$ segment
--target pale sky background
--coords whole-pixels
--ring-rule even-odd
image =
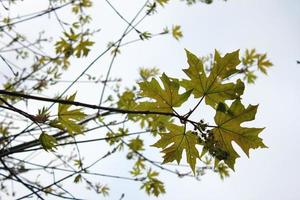
[[[225,3],[218,1],[210,5],[200,3],[190,7],[181,2],[174,1],[164,8],[159,10],[159,14],[149,17],[138,28],[143,31],[160,32],[163,27],[179,23],[182,27],[184,37],[178,42],[169,36],[155,38],[149,41],[136,43],[121,49],[122,53],[117,59],[112,70],[113,77],[119,77],[123,79],[122,86],[131,86],[138,75],[137,69],[143,66],[147,67],[156,66],[173,77],[185,77],[181,69],[187,67],[184,51],[185,47],[199,56],[211,53],[216,49],[224,53],[240,49],[242,53],[247,48],[256,48],[258,52],[266,52],[274,65],[268,72],[268,76],[259,75],[255,85],[246,86],[243,103],[260,104],[256,119],[252,125],[258,127],[266,127],[261,136],[269,149],[251,151],[249,160],[244,154],[236,162],[236,171],[223,181],[216,174],[208,173],[199,181],[188,178],[181,179],[166,173],[161,173],[161,179],[165,182],[167,193],[158,198],[147,196],[144,191],[139,191],[140,184],[126,181],[117,181],[105,178],[101,179],[111,187],[111,194],[107,199],[119,199],[122,193],[125,193],[124,200],[141,199],[188,200],[204,199],[209,200],[223,199],[234,200],[300,200],[300,189],[299,185],[300,171],[299,155],[300,151],[300,122],[299,106],[300,100],[300,64],[296,65],[296,60],[300,60],[300,0],[229,0]],[[104,50],[108,41],[118,39],[126,25],[121,19],[114,15],[112,10],[102,1],[97,0],[92,10],[93,24],[102,31],[94,38],[96,45],[87,59],[76,61],[66,76],[71,79],[77,76],[98,54]],[[119,1],[112,0],[112,2],[127,19],[131,19],[138,8],[142,6],[142,1],[138,0]],[[93,87],[81,85],[74,87],[72,91],[78,90],[78,100],[90,103],[97,103],[99,99],[92,96],[102,89],[97,86]],[[128,164],[121,162],[116,155],[110,162],[104,163],[101,167],[105,170],[119,170],[126,174],[128,170]],[[106,56],[94,65],[89,73],[93,74],[106,73],[110,57]],[[80,190],[78,186],[74,191],[82,193],[83,198],[92,199],[101,198],[94,196],[86,196],[84,189]],[[55,34],[51,26],[46,28],[47,34]],[[101,147],[94,147],[91,152],[95,153],[97,148],[101,151]],[[31,6],[37,6],[35,1]],[[29,6],[23,9],[33,9]],[[58,13],[63,16],[63,11]],[[133,33],[132,38],[137,38]],[[62,85],[60,89],[67,86]],[[34,26],[30,31],[34,31]]]
[[[226,3],[216,1],[213,5],[198,4],[191,7],[185,6],[181,3],[174,2],[160,10],[160,14],[144,22],[145,30],[160,30],[161,25],[181,24],[185,37],[178,43],[172,39],[158,38],[147,42],[134,45],[125,49],[117,60],[117,64],[113,70],[114,75],[120,74],[129,85],[132,80],[132,74],[125,73],[121,69],[129,67],[134,68],[142,66],[157,66],[169,75],[183,77],[182,68],[187,66],[183,49],[186,48],[199,55],[205,55],[217,49],[223,52],[230,52],[240,48],[243,53],[245,48],[255,48],[260,52],[267,52],[269,57],[274,64],[273,68],[269,70],[269,76],[259,76],[257,83],[246,88],[244,102],[254,104],[260,104],[256,120],[253,124],[266,128],[261,135],[269,149],[251,151],[250,160],[244,154],[236,163],[236,172],[232,172],[230,177],[221,182],[218,176],[209,174],[203,177],[200,182],[188,178],[184,179],[179,179],[168,174],[162,176],[166,184],[167,193],[158,199],[175,200],[191,200],[198,199],[213,200],[217,199],[244,200],[255,200],[266,199],[279,200],[283,199],[290,200],[300,199],[299,181],[300,175],[300,163],[298,159],[300,151],[300,123],[296,120],[300,119],[299,109],[300,97],[300,65],[295,64],[300,58],[300,0],[230,0]],[[129,190],[124,199],[148,199],[143,193]],[[129,1],[120,6],[118,1],[112,1],[122,13],[127,14],[130,5]],[[104,28],[101,35],[106,33]],[[109,26],[115,26],[112,22]]]

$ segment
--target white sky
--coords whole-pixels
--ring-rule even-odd
[[[161,70],[173,76],[183,77],[182,68],[186,67],[183,49],[186,48],[199,55],[205,55],[217,49],[225,53],[239,49],[243,52],[244,48],[255,48],[260,52],[267,52],[269,57],[274,64],[273,68],[269,70],[269,76],[259,76],[256,84],[246,87],[244,98],[244,103],[260,104],[255,126],[266,127],[261,136],[269,149],[251,151],[250,160],[244,154],[236,163],[236,172],[231,173],[230,178],[222,181],[215,175],[208,174],[199,182],[189,179],[179,179],[168,175],[163,176],[167,187],[167,194],[158,199],[173,200],[190,200],[199,199],[212,200],[216,199],[245,200],[255,200],[266,199],[279,200],[283,199],[290,200],[296,200],[300,198],[299,181],[300,175],[300,163],[298,159],[300,151],[300,126],[298,121],[300,117],[299,111],[300,95],[300,65],[295,64],[300,58],[300,1],[294,0],[230,0],[226,3],[217,2],[209,6],[201,4],[190,7],[185,6],[181,3],[172,3],[161,10],[159,15],[150,19],[144,23],[145,30],[157,30],[163,25],[180,24],[184,32],[184,38],[179,42],[164,38],[157,39],[147,42],[134,45],[123,51],[113,71],[114,75],[120,74],[129,85],[133,75],[123,72],[122,67],[158,66]],[[133,192],[126,193],[125,199],[148,199],[143,193],[129,190]],[[117,6],[121,13],[127,13],[129,5],[126,1],[126,5]],[[112,1],[116,6],[120,1]]]
[[[299,180],[300,176],[300,163],[299,159],[300,147],[300,123],[296,120],[300,119],[299,109],[300,97],[300,65],[296,65],[296,60],[300,60],[300,0],[228,0],[227,4],[217,1],[211,5],[197,4],[189,8],[183,3],[174,2],[164,8],[159,10],[159,14],[149,18],[138,28],[144,31],[159,32],[165,25],[180,24],[184,34],[184,38],[178,42],[170,37],[155,38],[149,41],[132,44],[122,50],[121,54],[117,59],[112,71],[113,77],[121,77],[124,81],[122,86],[131,85],[137,76],[137,68],[143,66],[157,66],[164,72],[175,77],[185,77],[181,69],[187,66],[183,48],[186,48],[198,55],[205,55],[217,49],[224,53],[240,49],[242,53],[245,48],[256,48],[258,52],[267,52],[270,59],[274,64],[273,68],[269,70],[269,76],[259,76],[255,85],[247,86],[243,100],[245,103],[260,104],[256,120],[253,125],[266,128],[261,135],[269,149],[251,151],[250,160],[244,155],[236,161],[236,171],[231,173],[230,177],[221,182],[217,175],[211,174],[205,175],[200,182],[189,178],[181,179],[162,173],[161,177],[166,185],[167,193],[159,198],[150,198],[142,191],[138,190],[139,184],[123,181],[113,181],[106,179],[112,189],[110,199],[118,199],[122,193],[126,193],[123,200],[142,199],[189,200],[199,199],[212,200],[219,199],[242,200],[258,200],[263,199],[282,200],[300,200]],[[97,44],[91,53],[89,58],[75,63],[67,77],[76,77],[99,52],[103,51],[108,41],[117,39],[126,25],[119,17],[112,17],[113,11],[102,1],[97,1],[93,10],[94,25],[102,30],[95,39]],[[126,18],[131,18],[142,2],[137,0],[123,1],[112,0],[111,1]],[[98,103],[98,95],[96,99],[88,86],[81,86],[73,89],[78,91],[79,100],[90,103]],[[105,73],[108,66],[109,57],[105,57],[88,72],[95,74],[100,72]],[[117,157],[109,164],[104,164],[106,169],[111,168],[122,167],[123,163],[118,162]],[[100,87],[92,91],[100,91]]]

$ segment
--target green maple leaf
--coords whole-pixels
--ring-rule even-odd
[[[179,164],[182,158],[182,155],[184,149],[186,153],[186,159],[194,173],[195,171],[196,159],[199,158],[199,153],[197,149],[196,148],[196,144],[198,144],[198,136],[194,134],[191,130],[186,132],[184,127],[183,126],[179,126],[172,124],[168,124],[167,129],[171,132],[167,133],[160,133],[161,138],[154,144],[151,146],[153,146],[164,149],[162,151],[165,155],[162,157],[164,158],[163,163],[171,162],[175,160],[176,160],[178,164]]]
[[[222,58],[217,51],[215,51],[214,64],[208,78],[205,72],[203,65],[202,60],[190,52],[186,50],[188,60],[189,68],[182,70],[187,74],[190,79],[189,80],[185,79],[181,80],[181,85],[188,90],[193,89],[193,93],[195,98],[205,97],[205,103],[215,108],[219,102],[223,102],[226,100],[238,99],[243,93],[244,89],[244,84],[239,78],[236,83],[223,83],[224,79],[225,80],[238,71],[236,68],[240,63],[239,56],[239,51],[237,51],[227,54]]]
[[[162,6],[166,5],[169,1],[170,0],[156,0],[156,2],[160,4]]]
[[[56,148],[57,141],[56,138],[44,132],[42,132],[39,137],[39,141],[41,145],[46,151],[50,150],[51,151]]]
[[[71,44],[67,41],[65,39],[61,38],[59,42],[58,40],[55,45],[56,49],[56,53],[62,53],[66,56],[64,57],[70,57],[68,56],[72,55],[73,51],[73,48]]]
[[[143,140],[138,137],[140,136],[136,137],[138,138],[132,139],[129,141],[128,147],[135,152],[136,151],[143,151],[144,149],[144,145]]]
[[[77,41],[77,40],[80,35],[81,34],[75,34],[74,30],[71,28],[70,29],[70,33],[66,32],[63,32],[64,35],[71,41]]]
[[[132,91],[129,90],[124,92],[123,91],[122,96],[121,94],[117,103],[118,107],[119,108],[124,109],[133,110],[137,104],[135,100],[135,93]]]
[[[259,54],[256,51],[256,49],[250,49],[252,50],[246,49],[245,54],[242,59],[243,66],[244,65],[252,65],[255,61],[255,60],[259,58]]]
[[[165,112],[170,112],[170,114],[173,110],[173,107],[178,107],[180,106],[187,100],[191,93],[191,91],[188,91],[182,94],[179,94],[179,86],[180,88],[179,81],[176,79],[170,79],[167,75],[163,74],[160,78],[164,86],[163,90],[157,80],[153,78],[150,82],[146,81],[139,83],[140,88],[142,92],[141,91],[141,96],[151,98],[155,100],[155,102],[142,102],[135,108],[138,110],[156,111]]]
[[[265,128],[251,128],[241,127],[240,124],[244,122],[254,120],[257,110],[257,105],[255,106],[249,105],[246,109],[239,100],[235,100],[231,105],[227,112],[223,112],[217,111],[214,119],[217,127],[212,130],[213,135],[218,147],[227,152],[228,154],[224,160],[227,165],[234,170],[235,159],[239,157],[238,153],[235,150],[232,145],[232,142],[234,142],[241,147],[248,157],[250,148],[254,149],[259,147],[266,148],[261,138],[258,137],[259,133]]]
[[[267,74],[267,68],[271,67],[272,66],[274,65],[268,60],[267,59],[267,54],[262,54],[260,55],[259,56],[257,60],[257,65],[260,71],[264,73],[265,74]]]
[[[154,171],[151,170],[151,167],[147,174],[146,180],[140,188],[140,189],[144,189],[148,195],[153,195],[157,197],[161,194],[165,193],[165,188],[163,182],[162,182],[158,179],[157,178],[159,174],[158,172]]]
[[[87,56],[90,50],[88,47],[92,46],[94,43],[94,42],[87,40],[81,40],[79,44],[78,44],[74,50],[76,52],[75,54],[78,58],[82,56],[80,55],[84,56]]]
[[[73,183],[74,181],[74,183],[78,183],[82,181],[82,177],[81,174],[78,174],[74,179]]]
[[[181,30],[181,26],[178,25],[174,25],[172,28],[172,36],[177,40],[178,40],[183,37],[182,31]]]
[[[82,126],[78,124],[78,122],[86,117],[86,113],[85,115],[81,110],[83,109],[75,109],[71,110],[70,107],[73,105],[63,104],[59,104],[58,109],[58,120],[55,122],[57,127],[59,128],[60,127],[66,129],[68,133],[73,134],[82,132],[83,127]],[[74,101],[76,94],[77,93],[75,93],[68,98],[66,99],[69,101]]]

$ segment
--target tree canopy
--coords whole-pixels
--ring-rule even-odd
[[[243,96],[249,84],[254,84],[259,72],[265,74],[272,65],[266,54],[253,49],[238,49],[231,52],[223,53],[216,50],[209,55],[197,55],[186,48],[181,55],[187,60],[181,77],[174,77],[162,72],[156,67],[141,67],[136,81],[129,85],[121,85],[123,77],[115,77],[111,71],[118,56],[127,45],[151,40],[156,37],[172,37],[175,43],[185,36],[180,25],[174,24],[168,27],[162,26],[161,31],[156,33],[139,28],[146,20],[167,8],[174,1],[164,0],[147,0],[140,3],[139,8],[131,20],[117,10],[116,2],[105,0],[101,2],[110,7],[113,16],[120,18],[126,25],[125,29],[118,30],[121,36],[113,41],[107,41],[102,50],[97,50],[96,58],[88,60],[102,27],[92,27],[93,16],[89,12],[96,2],[89,0],[45,0],[42,7],[30,12],[18,11],[26,5],[26,1],[7,0],[1,1],[0,30],[1,83],[0,96],[1,119],[0,126],[0,166],[1,196],[8,198],[25,199],[33,196],[39,199],[82,199],[80,192],[73,192],[69,189],[78,185],[105,197],[114,192],[101,178],[122,179],[137,183],[129,186],[144,191],[149,195],[159,196],[166,192],[163,181],[159,177],[159,173],[168,173],[180,177],[200,178],[208,171],[216,172],[223,180],[234,168],[240,154],[234,145],[238,145],[248,157],[250,149],[267,148],[259,134],[265,127],[252,127],[241,123],[255,120],[258,105],[248,105],[243,102]],[[85,101],[78,101],[76,96],[83,91],[77,90],[76,83],[98,84],[99,91],[89,91],[97,103],[92,103],[87,97]],[[117,155],[120,167],[127,161],[131,167],[122,169],[121,175],[111,171],[106,172],[101,169],[101,162]],[[82,61],[83,69],[73,80],[65,80],[65,74],[72,73],[72,63]],[[100,69],[97,75],[88,72],[106,56],[109,58],[108,71]],[[182,6],[193,6],[197,3],[212,4],[213,0],[181,0]],[[30,24],[39,24],[39,32],[30,32]],[[89,148],[89,144],[98,143],[103,151]],[[214,114],[213,118],[206,117],[205,108]],[[123,67],[130,73],[130,66]],[[185,170],[179,170],[177,166],[183,166]],[[54,25],[58,31],[51,32]],[[175,70],[180,70],[182,66],[176,66]],[[62,87],[61,83],[68,84]]]

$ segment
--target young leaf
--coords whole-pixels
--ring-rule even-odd
[[[86,113],[85,115],[81,110],[83,109],[76,109],[70,110],[71,105],[65,104],[59,104],[58,109],[58,124],[56,125],[63,127],[67,130],[68,133],[73,134],[82,132],[83,127],[77,123],[79,121],[85,118],[86,117]],[[66,99],[69,101],[74,101],[76,94],[77,93],[75,93],[68,98]]]
[[[136,107],[137,104],[135,100],[135,93],[132,91],[128,90],[124,92],[120,95],[119,100],[117,103],[118,107],[119,108],[123,109],[132,110]]]
[[[229,169],[227,165],[222,162],[220,163],[219,163],[216,165],[215,165],[214,169],[219,175],[222,180],[224,180],[224,178],[229,177]]]
[[[160,4],[162,6],[166,5],[169,1],[170,0],[156,0],[156,2]]]
[[[242,63],[244,66],[241,71],[240,73],[244,74],[244,80],[248,80],[246,81],[251,84],[254,83],[257,77],[253,70],[250,70],[250,68],[254,66],[256,64],[258,68],[258,70],[267,75],[267,69],[274,65],[267,59],[267,55],[265,54],[263,54],[257,53],[255,49],[250,49],[252,50],[246,49],[245,54],[242,58]]]
[[[98,183],[99,184],[94,185],[96,186],[96,192],[103,195],[103,197],[109,196],[109,192],[110,188],[106,185],[102,185]]]
[[[181,80],[181,85],[188,90],[193,89],[193,93],[195,98],[205,97],[205,103],[215,108],[219,102],[223,102],[226,100],[238,99],[243,93],[244,89],[244,84],[239,78],[236,83],[227,83],[223,84],[222,82],[230,76],[238,71],[236,68],[240,62],[239,57],[239,52],[237,51],[227,54],[222,58],[217,51],[215,51],[214,64],[212,69],[208,77],[205,72],[202,61],[196,56],[190,52],[186,50],[188,60],[189,68],[182,70],[187,74],[190,79],[189,80],[185,79]]]
[[[176,25],[172,27],[172,36],[177,40],[178,40],[183,37],[183,35],[181,30],[181,26],[177,25]]]
[[[187,161],[194,173],[195,172],[196,158],[200,158],[198,150],[196,148],[196,144],[198,144],[198,136],[194,134],[190,131],[185,132],[185,128],[183,126],[179,126],[172,124],[168,124],[167,129],[171,132],[167,133],[162,133],[160,134],[161,138],[154,144],[151,146],[153,146],[164,149],[162,151],[165,155],[163,156],[164,160],[163,163],[171,162],[175,160],[176,160],[178,164],[180,163],[182,156],[183,150],[185,150],[186,154]]]
[[[78,44],[74,50],[76,52],[75,54],[77,57],[78,58],[82,56],[87,56],[90,50],[89,47],[93,45],[94,43],[94,42],[87,40],[81,40],[79,44]]]
[[[149,68],[145,68],[143,67],[139,69],[139,73],[140,75],[143,80],[147,80],[158,75],[159,75],[159,69],[155,67]]]
[[[257,58],[258,60],[259,55],[256,51],[255,49],[250,49],[252,50],[246,49],[245,54],[242,58],[242,61],[243,65],[248,66],[248,65],[252,65],[254,63]]]
[[[81,174],[78,174],[74,179],[74,183],[78,183],[82,181],[82,177]]]
[[[165,193],[164,183],[157,179],[157,177],[159,174],[159,173],[150,169],[147,174],[147,181],[144,182],[140,189],[145,189],[145,190],[148,195],[152,195],[152,194],[157,197],[161,194],[164,193]]]
[[[267,59],[267,54],[261,54],[263,55],[259,55],[257,63],[257,65],[260,71],[264,73],[265,74],[267,74],[267,68],[271,67],[273,64],[268,60]]]
[[[136,151],[143,151],[144,149],[144,145],[143,140],[140,139],[139,136],[137,138],[133,139],[130,140],[128,146],[129,148],[135,152]]]
[[[56,141],[55,137],[52,136],[47,134],[48,133],[43,132],[40,134],[39,141],[41,145],[46,151],[50,150],[51,151],[56,148],[55,145],[56,143],[57,145],[57,139]]]
[[[73,51],[73,47],[72,46],[69,42],[62,38],[60,40],[56,42],[55,47],[56,47],[56,51],[57,55],[59,53],[63,53],[65,57],[70,57],[68,56],[72,55]]]
[[[248,84],[254,84],[257,77],[254,73],[255,72],[250,72],[250,71],[246,73],[245,74],[244,80],[245,79],[246,79]]]
[[[140,32],[139,36],[141,40],[147,40],[151,38],[152,36],[153,35],[149,32],[146,31],[141,33]]]
[[[266,148],[266,147],[262,141],[262,139],[258,137],[259,133],[264,129],[262,128],[249,128],[241,127],[240,124],[244,122],[254,120],[258,106],[254,106],[250,105],[245,109],[245,108],[239,100],[235,100],[232,104],[229,109],[230,112],[225,112],[227,113],[217,111],[214,119],[217,127],[212,130],[212,132],[214,139],[217,143],[218,147],[227,152],[228,154],[227,158],[223,160],[230,168],[234,169],[235,159],[239,157],[238,153],[234,149],[231,142],[234,142],[239,145],[244,152],[249,156],[249,152],[250,148],[254,149],[259,147]]]
[[[179,83],[177,79],[170,79],[167,75],[163,74],[160,78],[164,86],[163,90],[157,80],[153,78],[150,82],[146,81],[139,83],[140,88],[142,92],[141,93],[142,96],[151,98],[157,100],[154,102],[142,102],[138,105],[136,109],[139,110],[145,110],[165,112],[172,112],[172,108],[181,106],[182,104],[183,103],[187,100],[191,93],[191,91],[188,91],[182,94],[179,94],[179,87],[180,87]]]

